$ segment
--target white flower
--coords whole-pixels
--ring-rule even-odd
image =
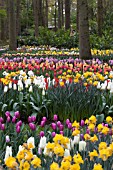
[[[107,89],[110,90],[112,86],[111,87],[112,83],[110,82],[108,82]]]
[[[107,86],[106,83],[102,83],[101,86],[101,90],[105,90]]]
[[[16,90],[17,89],[17,85],[15,84],[13,84],[13,89]]]
[[[27,141],[28,146],[30,143],[34,146],[32,147],[35,148],[35,144],[34,137],[30,137]]]
[[[46,152],[48,151],[46,147],[45,146],[43,154],[46,156],[52,157],[52,152]]]
[[[32,84],[29,88],[29,92],[33,92],[33,89]]]
[[[70,156],[70,150],[66,149],[65,148],[64,157]]]
[[[101,87],[100,82],[98,82],[97,87],[97,89],[100,89]]]
[[[6,135],[6,142],[10,142],[10,139],[8,135]]]
[[[7,73],[5,70],[2,74],[2,75],[6,76],[10,73]]]
[[[12,82],[10,82],[9,85],[9,89],[13,88],[12,87]]]
[[[53,79],[52,81],[53,87],[55,84],[55,79]]]
[[[48,86],[50,86],[50,77],[47,78]]]
[[[32,70],[30,70],[29,72],[28,70],[28,74],[31,78],[31,76],[34,76],[34,74]]]
[[[86,142],[84,141],[79,141],[79,150],[80,152],[85,150],[86,146]]]
[[[7,158],[11,156],[12,156],[12,147],[10,146],[11,147],[7,146],[6,149],[6,151],[4,160],[5,162]]]
[[[76,135],[78,136],[74,136],[74,144],[78,144],[80,140],[80,135]]]
[[[5,94],[8,90],[8,86],[4,86],[4,92]]]
[[[45,96],[45,92],[44,87],[42,91],[42,96]]]
[[[19,148],[18,153],[23,150],[24,150],[24,147],[21,145],[19,145]]]
[[[39,148],[44,149],[46,145],[46,137],[44,136],[42,137],[41,137],[39,145]]]
[[[20,75],[21,75],[25,72],[23,70],[20,70]]]

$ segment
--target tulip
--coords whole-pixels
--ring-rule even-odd
[[[67,118],[66,123],[67,127],[70,122],[69,118],[68,120]]]
[[[32,123],[29,123],[29,125],[30,129],[34,131],[35,129],[36,131],[36,125]]]
[[[60,128],[61,123],[59,120],[57,123],[58,128],[59,126]]]
[[[31,116],[28,117],[28,122],[31,123],[32,121]]]
[[[33,89],[32,84],[29,88],[29,92],[33,92]]]
[[[8,111],[5,112],[6,117],[10,116],[10,112]]]
[[[17,122],[16,125],[17,126],[22,126],[22,121],[21,120]]]
[[[17,85],[15,84],[13,84],[13,89],[16,90],[17,89]]]
[[[64,127],[62,124],[59,126],[60,131],[63,131]]]
[[[41,121],[41,122],[40,126],[43,127],[45,126],[45,121]]]
[[[3,130],[4,132],[5,128],[5,124],[1,124],[1,130]]]
[[[56,133],[54,132],[52,132],[51,135],[53,137],[55,137]]]
[[[15,115],[12,119],[12,123],[15,123],[16,122],[16,118]]]
[[[70,156],[70,152],[67,148],[66,150],[65,148],[64,157]]]
[[[56,124],[54,123],[52,123],[51,126],[53,130],[56,130]]]
[[[2,117],[0,117],[0,122],[3,123],[3,121],[4,121]]]
[[[35,148],[35,142],[34,137],[30,137],[27,141],[28,146],[30,143],[34,146],[32,147]]]
[[[36,120],[36,116],[32,116],[31,119],[32,122],[35,122]]]
[[[68,126],[69,129],[72,129],[72,123],[69,123]]]
[[[108,127],[108,124],[105,124],[105,127]]]
[[[44,131],[41,131],[40,133],[40,137],[43,137],[44,135]]]
[[[19,118],[20,116],[19,110],[18,112],[17,110],[14,114],[16,118]]]
[[[61,133],[59,134],[64,135],[64,132],[62,131],[59,132]]]
[[[8,86],[4,86],[4,92],[5,94],[8,90]]]
[[[16,132],[19,133],[20,133],[20,126],[17,126],[16,128]]]
[[[11,122],[9,121],[11,120],[9,116],[7,118],[7,122]]]
[[[10,139],[8,135],[6,137],[6,143],[10,142]]]
[[[86,142],[84,141],[79,141],[79,152],[84,151],[85,151],[86,147]]]
[[[48,118],[44,117],[43,116],[42,121],[46,121],[45,122],[48,120],[46,119]]]
[[[84,139],[84,135],[82,134],[80,134],[80,137],[83,141]]]
[[[81,120],[80,125],[83,127],[85,123],[84,120]]]
[[[7,146],[6,147],[6,151],[4,161],[5,162],[8,157],[12,157],[12,147],[10,146],[11,147]]]
[[[88,130],[87,128],[86,133],[89,134],[90,132],[89,128]]]
[[[58,120],[58,116],[55,114],[53,118],[54,121],[57,121]]]
[[[44,149],[46,145],[46,137],[44,136],[42,137],[41,137],[39,145],[39,148]]]

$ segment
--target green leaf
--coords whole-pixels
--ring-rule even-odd
[[[6,111],[7,105],[8,104],[3,104],[2,109],[2,111]]]
[[[13,106],[13,110],[17,110],[16,109],[19,104],[20,103],[14,103]]]
[[[14,111],[10,111],[10,114],[13,118],[14,114]]]
[[[103,122],[104,120],[104,114],[100,114],[102,115],[96,115],[97,120],[97,124],[99,124]]]
[[[21,91],[19,94],[19,102],[22,103],[23,99],[23,93]]]

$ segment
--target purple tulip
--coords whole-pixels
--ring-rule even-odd
[[[16,118],[19,118],[20,116],[20,112],[18,111],[17,110],[14,114]]]
[[[60,131],[63,131],[64,127],[62,124],[59,126]]]
[[[102,123],[103,126],[106,124]]]
[[[112,129],[110,129],[109,134],[111,137],[113,133],[112,134]]]
[[[29,123],[29,126],[32,131],[36,130],[36,125],[32,123]]]
[[[105,127],[108,127],[108,124],[105,124]]]
[[[97,127],[96,126],[94,132],[97,133],[98,131]]]
[[[43,137],[44,135],[44,131],[41,131],[40,133],[40,137]]]
[[[69,123],[68,126],[69,129],[72,129],[72,123]]]
[[[5,112],[6,117],[10,116],[10,112],[8,111]]]
[[[53,118],[54,121],[57,121],[58,120],[58,116],[55,114]]]
[[[86,133],[89,134],[90,132],[90,130],[88,129],[86,129]]]
[[[1,130],[3,130],[4,132],[5,128],[5,124],[1,124]]]
[[[31,117],[30,115],[28,118],[28,122],[31,123],[32,122]]]
[[[46,119],[48,118],[44,117],[43,116],[42,121],[46,121],[45,122],[48,120]]]
[[[51,135],[53,137],[55,137],[56,133],[54,132],[52,132]]]
[[[64,132],[62,131],[59,132],[61,133],[59,134],[64,135]]]
[[[41,121],[41,122],[40,126],[43,127],[45,126],[45,121]]]
[[[59,126],[60,128],[61,123],[59,120],[57,123],[58,128]]]
[[[17,122],[16,125],[17,126],[22,126],[22,121],[21,120]]]
[[[32,122],[35,122],[36,120],[36,116],[32,116],[31,119]]]
[[[19,133],[20,133],[20,126],[17,126],[16,128],[16,132]]]
[[[12,123],[15,123],[16,122],[16,118],[15,115],[12,119]]]
[[[70,122],[69,118],[68,120],[67,118],[66,123],[67,127]]]
[[[8,135],[6,137],[6,143],[10,142],[10,139]]]
[[[11,120],[9,116],[7,118],[7,122],[11,122],[9,121]]]
[[[84,120],[81,120],[80,125],[83,127],[85,124]]]
[[[0,122],[3,123],[3,121],[4,121],[2,117],[0,117]]]
[[[81,134],[80,135],[81,140],[84,140],[84,136],[85,135]]]
[[[52,123],[51,126],[53,130],[56,130],[56,124],[54,123]]]

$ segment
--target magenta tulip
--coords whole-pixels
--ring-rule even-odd
[[[54,123],[52,123],[51,126],[53,130],[56,130],[56,124]]]
[[[44,131],[41,131],[40,133],[40,137],[43,137],[44,135]]]
[[[58,120],[58,116],[55,114],[53,118],[54,121],[57,121]]]
[[[16,118],[19,118],[20,116],[20,112],[18,111],[17,110],[14,114]]]

